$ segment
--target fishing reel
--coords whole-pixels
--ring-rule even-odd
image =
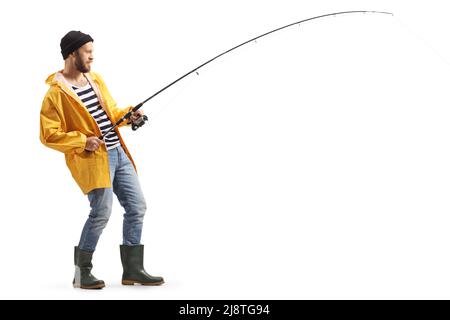
[[[145,115],[144,115],[135,120],[136,121],[131,122],[133,132],[139,128],[144,125],[147,120],[148,122],[148,117]]]

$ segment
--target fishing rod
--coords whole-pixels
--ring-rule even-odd
[[[140,109],[144,104],[175,84],[191,74],[222,56],[238,48],[256,40],[263,37],[286,28],[316,19],[344,14],[360,13],[364,13],[385,14],[392,15],[394,14],[389,12],[377,11],[358,10],[356,11],[345,11],[326,14],[321,15],[309,18],[302,20],[274,29],[237,45],[223,52],[201,64],[195,68],[180,77],[167,85],[155,93],[145,100],[135,106],[120,119],[104,134],[99,137],[101,140],[108,134],[124,121],[129,120],[133,113]],[[144,122],[148,120],[147,116],[144,115],[139,118],[132,122],[131,122],[133,130],[137,130],[140,127],[146,123]]]

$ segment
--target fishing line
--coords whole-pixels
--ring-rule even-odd
[[[410,27],[398,17],[396,15],[395,20],[404,30],[405,30],[418,39],[424,45],[427,47],[435,54],[448,66],[450,66],[450,62],[435,48],[431,45],[421,36],[417,33]]]
[[[178,91],[177,93],[173,94],[173,95],[167,102],[163,103],[159,110],[150,111],[149,114],[152,120],[154,120],[160,116],[162,112],[166,109],[167,106],[172,104],[175,100],[187,90],[187,88],[191,87],[191,86],[195,79],[196,81],[198,76],[196,74],[196,77],[191,77],[191,80],[183,85]]]

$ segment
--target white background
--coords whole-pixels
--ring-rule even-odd
[[[445,1],[126,1],[26,1],[2,2],[0,10],[2,115],[0,261],[0,298],[9,299],[434,299],[449,299],[450,193],[450,118],[448,90],[450,50]],[[74,290],[71,286],[73,271],[73,251],[90,208],[87,200],[72,179],[61,154],[43,146],[39,141],[39,112],[47,87],[44,82],[48,75],[63,68],[58,41],[69,30],[80,30],[94,37],[95,57],[94,70],[102,74],[119,106],[134,105],[199,64],[241,42],[282,25],[318,15],[345,10],[374,10],[394,12],[395,16],[367,14],[344,15],[319,19],[279,32],[230,53],[172,87],[143,107],[152,120],[139,131],[122,130],[136,163],[149,208],[145,221],[143,238],[147,271],[167,279],[163,287],[124,287],[120,285],[121,270],[119,251],[123,210],[117,202],[94,256],[94,274],[108,285],[101,291]]]

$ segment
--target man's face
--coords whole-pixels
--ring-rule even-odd
[[[88,42],[81,47],[76,51],[74,52],[75,60],[75,65],[78,71],[85,73],[89,72],[91,68],[91,64],[93,61],[93,44],[92,42]]]

